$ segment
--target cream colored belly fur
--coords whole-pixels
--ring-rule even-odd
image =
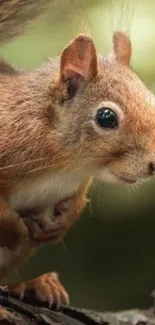
[[[85,176],[84,172],[83,174],[79,173],[64,172],[60,171],[60,172],[43,175],[31,180],[27,179],[21,185],[14,189],[13,193],[9,196],[7,200],[10,206],[15,210],[30,209],[34,207],[40,207],[54,204],[73,195],[78,189],[80,185],[84,182]]]

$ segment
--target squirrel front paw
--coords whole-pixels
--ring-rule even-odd
[[[58,274],[53,272],[49,273],[47,273],[27,282],[23,282],[19,284],[11,286],[6,286],[5,288],[10,296],[13,296],[20,299],[21,300],[25,298],[29,299],[30,297],[31,301],[33,296],[37,302],[40,303],[47,303],[49,307],[55,306],[56,308],[60,308],[61,305],[68,305],[69,303],[69,297],[65,289],[59,281]]]

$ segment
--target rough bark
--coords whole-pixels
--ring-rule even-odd
[[[140,310],[136,309],[134,310],[122,311],[115,313],[109,312],[105,312],[101,313],[96,311],[91,311],[83,309],[78,309],[71,307],[66,309],[65,307],[58,311],[49,309],[42,306],[35,306],[39,303],[33,300],[33,304],[28,302],[22,302],[12,297],[7,296],[7,294],[0,290],[0,325],[65,325],[108,325],[155,325],[155,316],[153,307],[147,310]]]

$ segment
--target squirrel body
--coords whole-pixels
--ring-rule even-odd
[[[0,146],[1,150],[0,163],[0,188],[2,199],[9,209],[6,234],[3,227],[7,219],[0,214],[0,229],[3,229],[3,234],[0,238],[0,246],[14,249],[19,245],[23,248],[25,241],[29,251],[37,245],[50,240],[54,241],[61,240],[66,232],[77,218],[85,204],[87,190],[94,177],[104,180],[108,177],[113,181],[117,180],[129,183],[150,176],[150,165],[155,158],[152,146],[155,134],[154,129],[155,120],[154,103],[154,97],[136,75],[123,60],[115,57],[105,58],[97,55],[93,40],[88,37],[81,35],[71,42],[59,58],[49,60],[38,69],[28,72],[16,71],[5,62],[1,61],[0,70],[0,95],[1,99],[0,112]],[[96,121],[96,112],[105,105],[118,114],[120,129],[108,129],[100,127]],[[127,37],[123,41],[124,33],[116,42],[129,42]],[[18,226],[15,230],[12,218],[13,214]],[[78,194],[80,199],[80,206],[76,206],[76,199],[79,203]],[[63,208],[63,202],[69,206]],[[120,50],[118,45],[116,55]],[[10,231],[13,236],[7,236]]]
[[[39,68],[32,71],[17,71],[4,60],[0,60],[0,205],[0,277],[7,274],[11,267],[17,266],[34,251],[37,246],[50,241],[55,242],[60,241],[78,218],[87,201],[86,196],[93,179],[116,181],[127,183],[133,183],[154,175],[155,169],[155,98],[138,77],[130,68],[131,46],[129,38],[123,32],[115,32],[113,38],[113,52],[106,58],[96,53],[96,49],[93,39],[84,35],[79,35],[69,43],[58,58],[50,59]],[[0,6],[0,27],[2,20],[4,7],[11,6],[14,28],[16,8],[20,5],[29,8],[28,2],[10,0],[7,4],[5,0]],[[19,30],[15,28],[13,33],[7,34],[7,24],[5,27],[6,39],[15,35]],[[10,14],[6,22],[10,23]],[[21,25],[21,16],[17,24]],[[37,2],[29,1],[30,5]]]

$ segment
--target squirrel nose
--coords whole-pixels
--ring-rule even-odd
[[[148,172],[150,176],[155,174],[155,163],[151,162],[148,164]]]

